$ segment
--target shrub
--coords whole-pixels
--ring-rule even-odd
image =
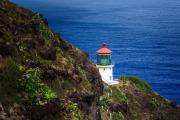
[[[110,98],[107,96],[102,96],[100,99],[100,103],[101,107],[104,112],[107,111],[108,111],[110,103]]]
[[[113,87],[112,90],[112,95],[111,95],[114,101],[119,102],[127,103],[128,101],[128,99],[126,95],[115,87]]]
[[[24,74],[22,79],[19,79],[18,86],[19,89],[27,93],[29,101],[32,103],[39,104],[43,104],[57,97],[56,93],[52,90],[45,84],[43,82],[41,79],[41,75],[39,70],[38,69],[28,68],[30,69],[26,70]]]
[[[124,115],[120,112],[113,112],[112,115],[112,120],[125,120]]]
[[[73,102],[69,101],[68,102],[66,105],[67,106],[63,106],[65,107],[67,112],[72,114],[72,116],[71,116],[73,120],[82,120],[81,117],[82,119],[81,114],[80,109],[79,109],[77,104]]]

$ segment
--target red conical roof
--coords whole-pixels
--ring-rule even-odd
[[[102,48],[95,52],[98,54],[111,54],[113,52],[107,48],[106,47],[106,43],[104,42],[103,41]]]

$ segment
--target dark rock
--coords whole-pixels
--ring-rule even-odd
[[[15,51],[15,45],[14,44],[9,42],[5,42],[5,41],[1,39],[0,42],[0,54],[3,56],[12,56]]]
[[[60,114],[62,110],[61,109],[59,106],[59,103],[61,102],[57,101],[52,101],[54,102],[50,102],[45,105],[41,106],[39,105],[29,106],[28,111],[29,111],[28,115],[30,119],[31,118],[33,120],[41,120],[47,118],[52,118]]]
[[[0,55],[0,64],[2,62],[2,58],[3,58],[1,54]]]
[[[126,115],[128,111],[128,107],[127,104],[123,103],[122,104],[120,103],[111,103],[110,106],[109,110],[112,112],[124,112]]]
[[[79,101],[82,97],[82,95],[81,94],[77,92],[74,92],[69,95],[69,96],[73,102],[78,102],[78,99]]]
[[[48,70],[44,72],[43,77],[45,80],[54,80],[56,77],[56,73],[52,70]]]
[[[81,110],[86,114],[84,115],[89,115],[90,113],[89,107],[86,103],[82,102],[78,102],[78,105]]]
[[[170,103],[170,107],[171,106],[175,108],[179,108],[178,107],[175,101],[171,101]]]
[[[43,19],[43,20],[46,25],[48,26],[48,22],[46,18]]]
[[[31,40],[27,40],[26,42],[28,50],[29,49],[31,49],[34,48],[32,49],[36,48],[36,44],[35,41]]]
[[[91,106],[93,101],[94,101],[95,97],[95,95],[93,94],[89,95],[86,95],[88,96],[83,97],[82,101],[86,103],[90,106]]]
[[[40,54],[41,57],[48,60],[56,60],[56,50],[54,48],[50,48],[47,50],[41,51]]]
[[[96,118],[94,119],[98,120],[101,120],[101,115],[100,108],[97,108],[96,113]]]

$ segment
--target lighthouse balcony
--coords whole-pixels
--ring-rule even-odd
[[[107,65],[102,65],[96,64],[96,67],[99,68],[111,68],[115,66],[113,64]]]

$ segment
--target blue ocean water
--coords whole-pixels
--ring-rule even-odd
[[[24,0],[10,0],[31,10],[42,13],[49,21],[49,25],[55,32],[59,32],[62,37],[74,45],[80,48],[90,55],[90,57],[94,62],[96,59],[95,51],[101,47],[101,42],[106,41],[107,45],[113,52],[112,60],[115,65],[114,70],[114,76],[133,75],[146,80],[153,88],[157,92],[161,95],[180,104],[180,0],[93,0]]]

